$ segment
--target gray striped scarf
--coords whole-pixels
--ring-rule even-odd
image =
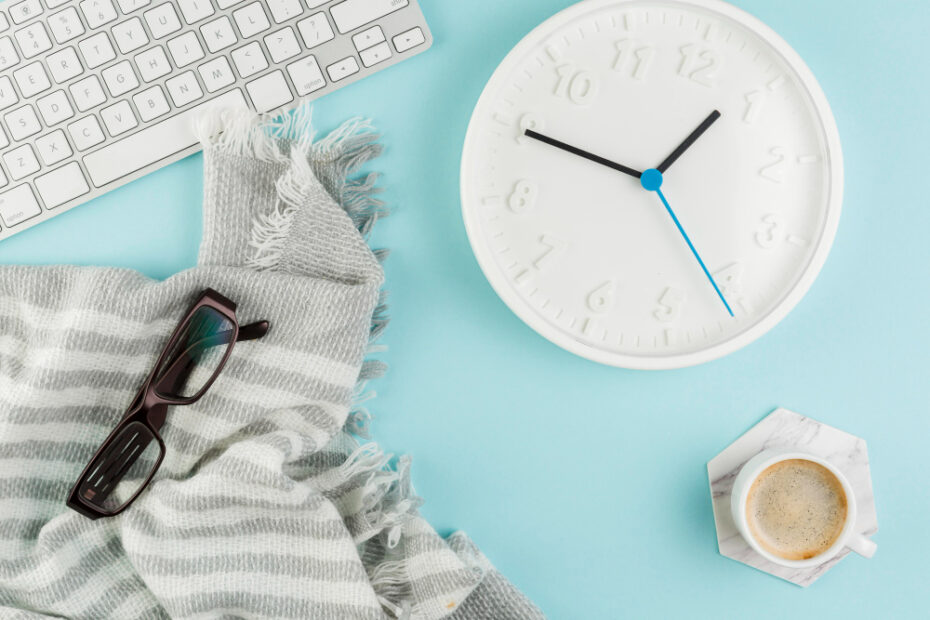
[[[233,117],[199,127],[205,143],[204,237],[197,266],[159,283],[127,269],[68,267],[0,267],[0,613],[1,617],[150,618],[540,618],[540,612],[498,574],[462,533],[443,539],[418,515],[406,457],[393,460],[367,438],[366,381],[381,372],[381,362],[365,361],[385,323],[380,293],[383,277],[378,254],[364,240],[383,208],[373,196],[375,176],[352,177],[380,149],[366,124],[352,121],[321,141],[312,142],[304,113],[273,122]],[[203,399],[191,406],[170,408],[162,432],[168,451],[156,478],[136,503],[120,516],[92,521],[66,508],[66,493],[101,441],[117,423],[186,307],[207,286],[238,302],[240,321],[268,319],[273,327],[263,340],[239,343],[222,375]]]

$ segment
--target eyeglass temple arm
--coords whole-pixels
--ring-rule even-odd
[[[238,335],[237,342],[259,339],[267,334],[269,327],[269,321],[263,320],[243,326],[240,326]]]

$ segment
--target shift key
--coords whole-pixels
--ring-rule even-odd
[[[330,13],[340,33],[344,34],[393,12],[408,6],[408,0],[347,0],[330,7]]]

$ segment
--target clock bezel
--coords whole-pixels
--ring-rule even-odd
[[[565,350],[595,362],[631,369],[652,370],[681,368],[701,364],[723,357],[748,345],[769,331],[790,313],[808,291],[821,270],[834,241],[842,207],[844,176],[841,144],[835,120],[827,99],[813,73],[797,52],[773,30],[754,16],[721,0],[662,0],[663,4],[681,5],[710,11],[737,22],[768,44],[795,73],[813,105],[823,135],[828,171],[826,210],[822,231],[810,259],[795,283],[767,314],[742,331],[727,339],[695,351],[669,355],[637,355],[603,350],[572,336],[545,319],[517,292],[497,265],[487,240],[482,236],[478,202],[478,189],[470,186],[471,169],[476,169],[477,135],[491,108],[489,103],[516,66],[530,50],[563,26],[581,16],[604,8],[629,4],[648,4],[651,0],[584,0],[557,13],[532,30],[512,49],[497,67],[480,95],[470,119],[464,143],[460,173],[462,212],[469,243],[482,271],[496,293],[515,314],[536,332]]]

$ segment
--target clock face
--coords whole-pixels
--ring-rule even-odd
[[[634,368],[671,368],[703,362],[733,351],[767,331],[795,305],[814,279],[832,242],[841,204],[842,166],[838,135],[826,100],[806,66],[782,40],[760,22],[729,5],[714,1],[587,0],[558,14],[527,36],[502,63],[482,94],[469,127],[462,164],[463,210],[469,237],[482,269],[499,295],[530,326],[564,348],[599,362]],[[706,118],[710,125],[661,175],[661,191],[607,164],[619,164],[637,173],[659,167]],[[572,147],[609,161],[600,163],[568,150]]]

